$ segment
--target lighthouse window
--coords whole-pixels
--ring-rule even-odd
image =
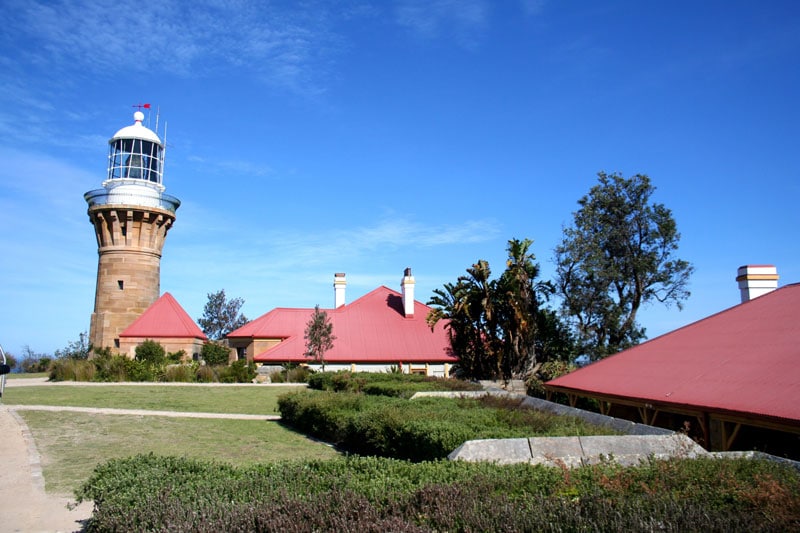
[[[110,179],[127,178],[140,179],[157,183],[161,182],[161,147],[156,143],[140,139],[118,139],[113,143],[109,157],[110,161],[109,175]]]
[[[124,280],[118,280],[118,284],[119,290],[124,290]]]

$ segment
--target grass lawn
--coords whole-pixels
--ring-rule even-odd
[[[90,475],[95,466],[109,459],[151,452],[155,454],[218,460],[240,465],[287,459],[323,459],[339,455],[332,448],[313,441],[274,422],[215,419],[191,419],[29,411],[20,411],[33,436],[40,454],[47,491],[51,493],[69,495]],[[103,387],[106,393],[116,389]],[[244,389],[232,389],[240,393]],[[181,387],[179,392],[187,392]]]
[[[117,385],[100,386],[60,385],[52,385],[17,387],[7,387],[2,400],[5,405],[48,405],[182,411],[187,412],[239,413],[246,414],[277,414],[277,398],[281,395],[296,389],[292,386],[281,387],[263,386],[205,386]]]
[[[46,372],[41,372],[37,373],[12,373],[6,375],[7,379],[15,380],[18,379],[44,378],[46,378],[50,375]]]

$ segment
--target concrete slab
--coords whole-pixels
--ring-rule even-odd
[[[511,464],[525,462],[529,462],[532,455],[527,438],[515,438],[513,439],[488,439],[468,441],[461,445],[447,457],[451,460],[460,459],[475,462],[486,461],[501,464]]]
[[[557,438],[545,437],[528,438],[531,454],[528,461],[532,464],[545,464],[549,465],[562,464],[568,467],[574,467],[582,465],[583,451],[580,437],[559,437]]]
[[[584,452],[584,460],[588,465],[609,459],[624,465],[634,465],[651,456],[660,459],[679,457],[697,457],[701,455],[708,455],[706,451],[686,436],[681,434],[665,435],[628,435],[623,438],[611,436],[589,436],[581,438]]]
[[[709,454],[685,435],[680,434],[665,435],[589,436],[579,437],[540,437],[525,439],[492,439],[469,441],[465,443],[447,457],[452,460],[487,461],[505,464],[525,462],[533,464],[574,467],[606,461],[610,461],[625,465],[635,465],[650,457],[662,459],[705,456]]]

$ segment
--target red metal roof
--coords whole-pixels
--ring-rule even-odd
[[[415,300],[413,318],[405,318],[401,294],[383,285],[351,303],[338,308],[325,310],[333,325],[334,347],[324,355],[327,363],[357,363],[440,362],[455,363],[457,359],[449,354],[449,340],[442,321],[431,331],[425,320],[430,308]],[[276,308],[229,334],[227,338],[252,338],[259,339],[282,338],[283,342],[255,356],[255,362],[311,362],[304,356],[305,348],[304,332],[314,309]]]
[[[149,307],[146,311],[121,333],[119,337],[156,338],[194,338],[207,340],[206,336],[170,293],[166,292]]]
[[[736,306],[612,356],[549,382],[545,385],[586,393],[686,407],[795,421],[800,421],[800,284],[792,284]]]

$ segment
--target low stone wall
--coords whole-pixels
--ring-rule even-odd
[[[607,461],[612,461],[626,466],[639,464],[643,460],[649,458],[664,459],[678,457],[694,458],[709,455],[706,451],[685,435],[675,433],[670,435],[583,436],[565,437],[547,437],[504,439],[490,439],[467,441],[448,456],[449,460],[463,460],[472,462],[487,461],[503,464],[524,463],[554,466],[564,466],[570,468]]]

